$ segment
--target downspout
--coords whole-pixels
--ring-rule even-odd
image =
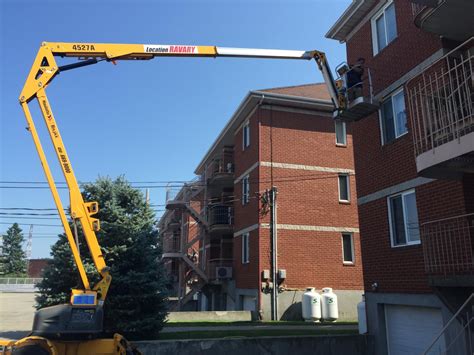
[[[259,244],[258,269],[258,294],[257,292],[258,298],[257,296],[258,302],[258,317],[261,321],[263,319],[262,298],[262,277],[260,269],[260,246]],[[258,160],[261,161],[260,140],[261,134],[260,129],[261,125],[259,119],[259,125],[258,123],[259,131],[259,136],[258,134],[259,140],[259,155]],[[265,94],[261,94],[260,102],[256,105],[258,110],[263,104],[265,98]],[[260,236],[260,227],[258,230],[259,238]],[[260,177],[260,170],[259,172],[259,179]],[[260,116],[260,111],[259,113],[259,118]],[[260,187],[260,183],[258,186]]]

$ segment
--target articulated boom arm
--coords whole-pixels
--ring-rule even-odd
[[[28,125],[28,129],[31,133],[55,202],[85,290],[73,290],[71,301],[74,305],[74,296],[86,294],[93,296],[94,304],[101,304],[105,299],[111,281],[111,277],[107,268],[95,232],[100,229],[99,221],[91,216],[98,212],[98,204],[94,202],[84,202],[76,179],[47,97],[45,90],[54,77],[62,71],[97,63],[102,60],[110,61],[123,60],[147,60],[156,57],[170,56],[177,57],[228,57],[315,60],[324,77],[328,90],[336,109],[340,108],[336,87],[325,54],[316,50],[308,51],[233,48],[210,46],[135,44],[70,43],[56,43],[46,42],[41,45],[20,96],[20,103],[24,111]],[[95,286],[91,287],[78,251],[78,248],[69,224],[30,112],[27,104],[34,98],[38,99],[40,108],[70,192],[70,211],[72,219],[80,221],[95,266],[102,278]],[[76,57],[82,59],[79,63],[58,66],[54,57],[59,57]]]

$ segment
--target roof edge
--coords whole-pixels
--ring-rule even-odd
[[[225,135],[228,131],[240,117],[245,108],[249,108],[251,110],[256,106],[265,103],[269,104],[268,99],[280,100],[286,103],[303,103],[315,105],[315,110],[324,111],[333,111],[333,105],[331,100],[316,99],[300,96],[281,94],[257,90],[249,91],[240,104],[232,116],[199,163],[194,172],[197,176],[203,168],[205,163],[210,157]],[[260,99],[258,102],[252,103],[252,99]],[[251,108],[246,106],[252,104]]]
[[[348,20],[365,2],[365,0],[353,0],[353,1],[340,17],[336,20],[335,24],[331,27],[325,35],[326,38],[337,40],[344,42],[346,37],[341,36],[340,32],[342,27],[346,24]]]

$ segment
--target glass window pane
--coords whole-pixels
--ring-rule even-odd
[[[396,135],[397,137],[407,132],[407,126],[405,106],[404,93],[403,91],[392,97],[393,102],[393,106],[395,117]]]
[[[416,203],[416,197],[415,193],[411,193],[404,196],[405,209],[406,213],[406,221],[407,225],[408,237],[409,241],[416,241],[420,240],[419,226],[418,221],[418,217]]]
[[[393,112],[392,101],[393,100],[389,99],[384,102],[383,101],[381,112],[382,110],[382,127],[384,138],[384,143],[387,143],[395,139],[395,134],[394,121]]]
[[[336,143],[339,144],[346,145],[345,123],[341,121],[336,121],[335,123],[336,139]]]
[[[250,128],[248,122],[243,128],[243,142],[244,148],[249,146],[250,144]]]
[[[386,45],[385,22],[384,24],[384,15],[381,15],[376,21],[377,42],[378,46],[378,51],[381,51]]]
[[[348,176],[346,175],[340,175],[339,178],[339,199],[342,201],[349,201],[349,197],[348,180]]]
[[[385,10],[385,11],[386,33],[387,31],[387,44],[394,40],[396,38],[397,34],[397,29],[395,11],[395,7],[393,3]]]
[[[343,234],[342,239],[343,237],[343,261],[346,262],[353,262],[354,260],[352,250],[352,235],[348,234]]]
[[[406,240],[404,220],[402,199],[401,196],[397,196],[390,199],[391,219],[392,234],[393,240],[393,244],[396,245],[406,244]]]

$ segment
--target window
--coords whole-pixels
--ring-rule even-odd
[[[242,264],[246,264],[249,263],[249,233],[246,233],[242,234]]]
[[[397,37],[397,29],[394,3],[391,1],[381,9],[381,10],[372,20],[372,30],[373,50],[374,56],[378,53]]]
[[[349,175],[345,174],[341,174],[338,176],[339,194],[339,201],[342,202],[349,202],[350,200],[349,178]]]
[[[408,132],[405,106],[404,91],[400,90],[382,102],[380,113],[380,117],[382,133],[382,144],[386,144],[392,141]]]
[[[242,204],[244,205],[249,203],[250,186],[249,183],[249,177],[247,174],[242,180]]]
[[[248,120],[243,126],[242,132],[243,136],[243,150],[250,145],[250,128]]]
[[[343,233],[342,236],[343,259],[343,264],[354,264],[355,256],[354,258],[354,254],[353,235],[350,233]]]
[[[388,198],[389,218],[391,241],[393,247],[420,243],[420,238],[415,191],[411,190],[390,197]]]
[[[345,122],[338,120],[336,120],[335,123],[336,143],[336,145],[344,146],[347,144],[346,133],[346,127]]]

